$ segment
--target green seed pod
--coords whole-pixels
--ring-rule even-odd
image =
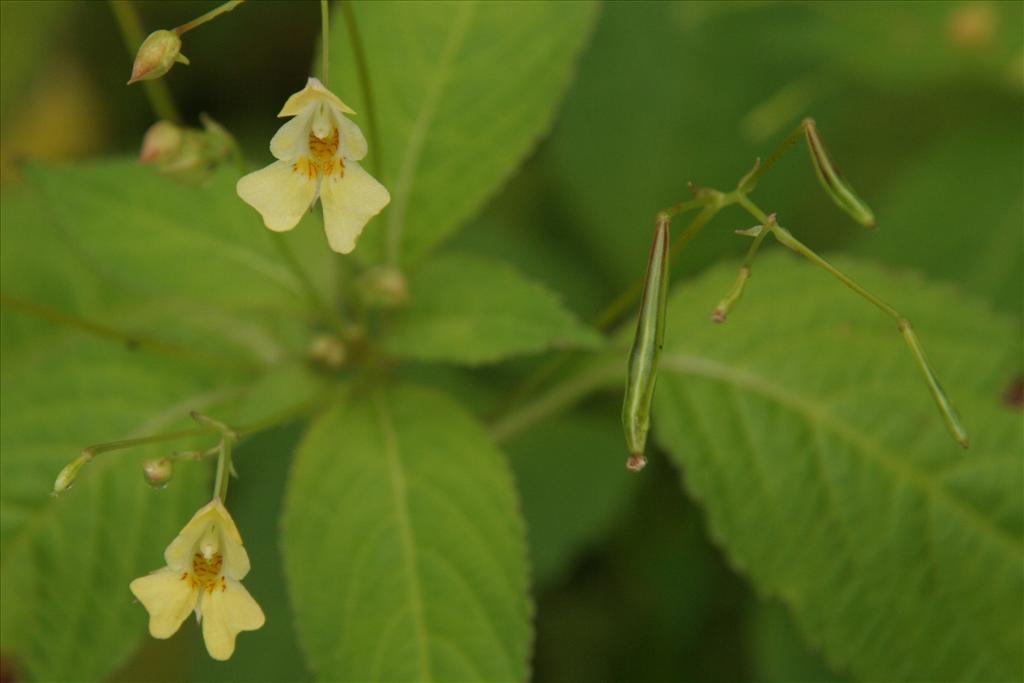
[[[850,186],[842,177],[837,170],[831,160],[817,131],[815,122],[809,118],[804,120],[802,124],[808,144],[811,158],[818,177],[823,187],[835,203],[863,226],[874,229],[875,225],[875,218],[873,213],[864,201],[860,199]]]
[[[669,217],[662,214],[657,219],[654,241],[651,249],[635,338],[630,352],[622,416],[623,427],[630,456],[626,467],[637,472],[647,464],[644,453],[656,380],[659,356],[663,345],[669,271]]]

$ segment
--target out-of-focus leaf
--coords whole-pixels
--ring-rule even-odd
[[[384,346],[389,352],[405,358],[475,364],[499,360],[511,356],[554,348],[599,346],[601,336],[574,318],[551,292],[502,263],[478,256],[446,255],[424,263],[410,275],[411,298],[407,306],[396,314]]]
[[[107,453],[82,469],[74,487],[56,499],[49,495],[57,472],[89,444],[185,427],[190,409],[206,410],[232,394],[212,389],[210,378],[181,368],[181,364],[132,353],[108,342],[65,335],[19,355],[5,353],[0,386],[3,396],[0,425],[0,498],[2,502],[2,648],[25,671],[36,680],[89,680],[103,678],[126,658],[146,633],[147,615],[127,591],[130,580],[162,566],[162,551],[203,500],[206,467],[184,463],[168,488],[154,492],[143,481],[140,458],[157,456],[190,445],[182,441],[120,453]]]
[[[286,497],[282,536],[287,581],[295,611],[299,637],[316,676],[322,680],[526,680],[531,632],[524,532],[512,479],[504,459],[480,425],[444,396],[412,387],[363,392],[353,389],[311,429],[298,450]]]
[[[6,295],[68,312],[94,310],[103,299],[103,288],[98,279],[68,247],[44,216],[40,216],[39,196],[23,183],[4,185],[0,199],[4,211],[0,225],[0,288]],[[52,332],[53,324],[4,305],[0,310],[0,335],[5,353],[30,342],[38,335]]]
[[[775,602],[758,602],[752,610],[750,625],[752,639],[754,665],[756,673],[755,680],[767,683],[827,683],[844,680],[840,676],[830,671],[805,644],[790,616],[783,606]]]
[[[1024,133],[1017,115],[958,132],[957,136],[942,140],[894,179],[877,208],[881,229],[877,234],[861,235],[852,248],[860,254],[879,258],[889,263],[914,266],[936,278],[954,280],[976,295],[983,296],[1008,312],[1020,313],[1024,304],[1020,273],[1024,272],[1024,247],[1021,230],[1024,223],[1024,167],[1020,150],[1024,147]]]
[[[572,560],[606,533],[618,516],[622,514],[638,480],[625,469],[621,430],[617,420],[588,413],[575,413],[542,424],[510,440],[507,446],[523,502],[535,581],[539,584],[550,583],[562,577]]]
[[[653,458],[642,476],[636,478],[634,504],[624,511],[607,541],[582,555],[566,582],[541,592],[538,598],[536,672],[537,681],[746,681],[746,659],[742,655],[744,612],[750,597],[742,581],[731,572],[703,532],[700,513],[681,496],[665,458]]]
[[[831,63],[830,68],[883,86],[918,89],[962,78],[1021,91],[1024,84],[1018,65],[1024,45],[1024,34],[1019,30],[1024,22],[1024,5],[1018,2],[937,2],[886,4],[861,1],[852,3],[809,3],[806,7],[810,14],[798,40],[791,40],[788,32],[773,37],[782,50],[792,49]]]
[[[4,41],[0,41],[0,60],[4,65],[0,79],[0,111],[5,129],[10,119],[10,115],[29,88],[33,75],[37,74],[46,61],[59,46],[55,39],[60,33],[59,29],[75,6],[72,2],[8,2],[0,4],[0,22],[3,26]]]
[[[242,202],[235,193],[236,173],[224,168],[201,186],[180,184],[130,160],[106,160],[83,165],[59,167],[34,167],[29,175],[41,194],[36,224],[19,226],[23,230],[36,229],[40,222],[54,220],[60,239],[68,241],[90,267],[127,297],[147,299],[163,297],[198,301],[203,305],[252,310],[277,309],[305,301],[298,277],[290,271],[256,212]],[[321,283],[328,251],[324,244],[318,251],[301,248],[303,266]],[[316,230],[307,224],[297,229],[302,235],[288,234],[283,239],[306,243]]]
[[[419,3],[353,3],[373,88],[380,140],[374,140],[345,22],[338,12],[332,32],[331,71],[335,89],[360,115],[356,119],[370,141],[370,155],[365,163],[372,172],[379,163],[381,179],[391,191],[392,203],[368,228],[357,253],[372,259],[385,245],[388,233],[400,235],[402,255],[409,260],[422,256],[465,222],[514,170],[549,125],[596,13],[596,5],[588,2],[540,2],[521,4],[478,2],[427,2]]]
[[[1021,677],[1024,620],[1019,607],[1024,597],[1024,510],[1021,414],[1002,403],[1004,391],[1020,370],[1021,339],[1011,322],[993,315],[983,303],[915,277],[895,275],[851,261],[837,264],[869,289],[888,299],[911,320],[972,436],[972,448],[965,452],[951,439],[893,322],[818,269],[784,256],[759,260],[742,305],[723,327],[707,323],[708,305],[730,286],[735,269],[723,266],[673,298],[656,404],[657,437],[683,468],[685,486],[706,507],[712,534],[760,590],[777,597],[790,609],[806,638],[838,667],[869,680],[1009,680]]]
[[[779,59],[759,42],[768,37],[765,11],[737,13],[713,26],[691,26],[678,16],[682,3],[611,3],[607,4],[547,148],[555,182],[564,201],[577,252],[600,265],[615,288],[621,288],[643,275],[657,211],[692,197],[687,182],[730,189],[751,166],[756,155],[770,152],[744,143],[738,135],[741,119],[765,98],[808,71],[791,60]],[[726,253],[740,253],[744,246],[717,222],[686,249],[686,272]],[[795,10],[782,8],[775,21],[792,21]],[[735,228],[750,227],[744,218]],[[680,217],[675,225],[685,225],[686,217]]]

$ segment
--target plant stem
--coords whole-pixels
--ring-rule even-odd
[[[343,0],[340,4],[348,33],[367,116],[369,135],[374,152],[370,160],[373,174],[380,182],[384,183],[383,171],[381,165],[383,154],[382,141],[379,132],[371,80],[369,76],[368,65],[365,51],[358,25],[350,0]]]
[[[134,59],[139,48],[145,37],[141,22],[136,11],[135,3],[128,0],[109,0],[109,4],[116,21],[130,57]],[[142,81],[143,87],[153,112],[158,118],[178,125],[182,124],[182,119],[174,103],[167,85],[162,79]]]
[[[206,23],[219,16],[234,9],[245,0],[229,0],[216,8],[185,24],[184,24],[172,30],[179,36],[201,25]]]
[[[322,55],[321,71],[322,81],[326,88],[330,89],[329,76],[329,11],[328,0],[321,0],[320,4],[321,14],[321,30],[322,35],[321,39]]]
[[[275,244],[290,268],[299,280],[310,302],[317,311],[325,318],[325,322],[332,326],[338,334],[343,334],[345,330],[344,322],[339,311],[330,305],[322,296],[289,246],[283,233],[273,232],[272,237]]]
[[[758,182],[779,159],[804,133],[804,124],[802,121],[777,147],[769,157],[762,163],[759,162],[756,168],[749,174],[741,180],[741,184],[743,192],[748,192],[752,191]]]
[[[213,495],[221,500],[222,504],[226,499],[232,467],[232,460],[231,455],[234,439],[228,436],[224,436],[221,443],[217,464]]]
[[[213,354],[157,339],[149,336],[131,333],[40,304],[16,298],[0,291],[0,304],[24,312],[37,318],[63,326],[84,331],[99,337],[116,340],[124,344],[129,350],[142,349],[178,358],[185,357],[202,364],[215,367],[238,366],[237,359]]]
[[[287,423],[296,418],[311,412],[322,403],[320,394],[240,428],[233,429],[222,423],[195,412],[191,413],[200,426],[191,429],[168,432],[92,445],[83,449],[78,457],[63,469],[58,477],[54,493],[60,493],[70,488],[82,467],[100,454],[128,449],[143,445],[162,443],[183,438],[198,436],[214,431],[221,433],[221,442],[215,449],[219,456],[214,494],[224,500],[227,490],[227,476],[232,470],[231,453],[234,443],[243,437]],[[172,455],[194,459],[194,453]],[[202,452],[200,459],[213,452]]]
[[[495,441],[499,443],[505,442],[537,423],[573,405],[586,396],[599,388],[616,386],[622,374],[623,366],[622,360],[617,354],[589,367],[552,388],[521,407],[508,411],[490,423],[490,432]]]

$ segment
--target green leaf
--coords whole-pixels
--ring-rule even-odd
[[[365,393],[353,389],[314,425],[298,450],[286,497],[282,536],[286,574],[300,638],[316,676],[322,680],[525,680],[528,675],[531,615],[522,521],[509,468],[480,425],[442,395],[413,387]]]
[[[426,2],[418,3],[352,3],[365,51],[380,134],[375,140],[344,18],[337,12],[331,36],[331,72],[335,91],[360,114],[356,119],[371,143],[365,166],[381,178],[392,194],[392,204],[368,227],[358,253],[377,255],[390,239],[401,239],[401,255],[410,260],[422,256],[462,225],[511,174],[547,128],[595,17],[597,5],[587,2],[540,2],[515,4],[484,2]]]
[[[129,581],[161,566],[163,549],[200,504],[206,492],[203,482],[207,467],[182,464],[168,489],[153,491],[143,481],[139,459],[190,446],[188,441],[100,456],[80,472],[76,486],[58,498],[49,495],[57,472],[89,444],[180,428],[190,409],[207,409],[228,395],[211,390],[209,378],[183,371],[180,364],[143,356],[107,342],[65,335],[16,355],[5,351],[0,383],[3,399],[0,414],[0,501],[0,546],[2,550],[2,639],[5,656],[11,656],[16,668],[39,680],[94,680],[107,676],[146,635],[147,615],[128,592]]]
[[[410,275],[411,298],[407,306],[398,312],[384,345],[387,351],[404,358],[428,361],[444,361],[474,364],[495,361],[514,355],[537,352],[552,348],[580,347],[593,348],[601,344],[601,335],[577,321],[547,289],[527,279],[503,263],[482,257],[465,255],[445,255],[424,263]]]
[[[936,369],[972,435],[972,448],[965,452],[950,437],[893,322],[818,269],[782,255],[758,261],[741,307],[720,327],[707,322],[709,309],[734,278],[734,267],[721,267],[672,298],[655,413],[659,441],[682,467],[685,487],[705,505],[712,535],[724,546],[732,561],[762,592],[777,597],[789,608],[806,638],[838,668],[866,680],[1018,680],[1022,675],[1024,624],[1020,607],[1024,598],[1024,502],[1020,482],[1024,474],[1019,410],[1003,404],[1004,390],[1020,372],[1021,338],[1016,326],[954,290],[853,262],[836,263],[868,289],[889,300],[912,321]]]
[[[774,602],[758,602],[751,611],[749,628],[752,634],[754,661],[756,672],[755,680],[767,683],[827,683],[844,680],[827,669],[814,652],[810,651],[800,636],[792,619],[781,604]]]
[[[262,224],[258,214],[240,200],[235,191],[236,173],[223,168],[201,186],[185,185],[158,174],[132,160],[115,159],[62,167],[34,167],[29,177],[40,190],[37,224],[54,221],[60,239],[68,242],[84,262],[124,298],[149,300],[162,297],[189,300],[195,305],[254,310],[278,310],[305,301],[300,283],[273,243],[274,236]],[[321,245],[319,257],[313,250],[303,249],[303,265],[312,271],[312,277],[319,282],[325,269],[326,246]],[[318,231],[309,226],[300,226],[298,235],[287,235],[283,239],[307,242]]]

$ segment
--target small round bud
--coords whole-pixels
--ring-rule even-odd
[[[174,475],[174,467],[172,459],[165,457],[146,460],[143,464],[143,471],[146,482],[151,486],[155,488],[162,488],[167,485]]]
[[[145,134],[140,153],[140,161],[145,164],[154,165],[159,172],[184,182],[201,182],[230,155],[235,146],[234,140],[227,130],[204,114],[200,117],[204,125],[203,129],[184,127],[165,121],[160,121],[152,125]]]
[[[158,121],[149,128],[144,136],[139,159],[143,164],[160,164],[168,161],[180,153],[184,140],[184,130],[180,127],[167,121]]]
[[[188,60],[180,54],[181,40],[177,33],[167,30],[159,30],[150,34],[141,45],[138,51],[134,62],[129,85],[139,81],[159,78],[167,73],[176,61],[188,64]]]
[[[336,370],[342,367],[347,357],[347,353],[345,345],[338,337],[327,334],[321,334],[314,337],[310,345],[308,356],[311,361],[330,370]]]
[[[405,276],[399,269],[386,266],[381,266],[366,271],[361,278],[358,287],[364,301],[369,307],[388,308],[393,308],[403,305],[408,299],[408,289]]]

